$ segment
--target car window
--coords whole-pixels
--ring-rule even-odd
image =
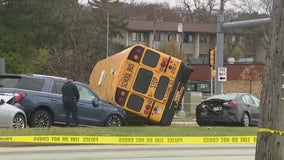
[[[256,98],[258,97],[252,96],[251,96],[256,105],[259,106],[260,104],[260,99]]]
[[[62,87],[64,83],[65,82],[61,82],[55,81],[52,88],[52,93],[61,94],[62,94]]]
[[[81,98],[89,99],[90,100],[94,100],[96,96],[94,94],[90,89],[84,86],[76,84],[79,91],[80,97]]]
[[[0,85],[1,87],[10,88],[16,88],[16,86],[17,86],[19,82],[19,78],[0,78]]]
[[[26,78],[22,78],[20,82],[20,84],[19,88],[24,89],[32,90],[37,91],[41,91],[43,87],[45,80],[43,79]]]
[[[242,96],[243,101],[247,104],[254,105],[256,105],[252,99],[249,95],[246,95]]]
[[[231,100],[235,100],[237,96],[236,94],[224,94],[220,95],[215,95],[211,97],[207,98],[210,99],[216,99]]]

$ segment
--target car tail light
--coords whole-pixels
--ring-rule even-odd
[[[25,95],[24,93],[20,92],[16,94],[18,95],[15,97],[15,103],[19,103],[24,99]]]
[[[228,102],[228,104],[229,107],[234,107],[238,106],[238,103],[235,101],[232,101]]]
[[[200,110],[202,107],[201,103],[200,105],[199,103],[196,107],[196,110]]]
[[[128,93],[127,91],[120,88],[117,88],[116,92],[115,99],[118,104],[123,106],[127,97]]]

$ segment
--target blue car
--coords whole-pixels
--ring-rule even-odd
[[[3,75],[0,75],[0,93],[14,93],[19,96],[15,99],[14,105],[23,110],[27,117],[29,127],[49,127],[53,125],[60,125],[65,124],[65,113],[63,108],[61,88],[66,81],[66,78],[52,76],[31,74],[7,74]],[[103,100],[92,90],[86,84],[75,81],[75,83],[79,90],[80,96],[78,103],[78,113],[80,126],[114,126],[118,127],[127,125],[126,113],[123,108],[114,105]]]

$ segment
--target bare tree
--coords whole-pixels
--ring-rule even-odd
[[[263,13],[269,15],[270,15],[272,7],[272,1],[270,0],[233,0],[228,2],[231,7],[235,10],[244,13]]]
[[[181,0],[181,1],[184,6],[184,7],[188,12],[190,16],[191,21],[195,21],[194,20],[195,17],[198,21],[203,22],[205,23],[210,21],[210,16],[213,15],[214,11],[218,10],[217,9],[217,4],[216,0]]]
[[[283,11],[284,1],[282,0],[273,0],[273,8],[271,17],[272,21],[270,28],[271,40],[270,39],[269,51],[266,57],[266,67],[263,87],[261,95],[261,112],[259,124],[260,129],[258,133],[257,138],[256,154],[255,159],[258,160],[284,160],[284,140],[283,136],[284,124],[284,102],[283,104],[284,97],[284,90],[283,86],[284,82],[284,9]]]

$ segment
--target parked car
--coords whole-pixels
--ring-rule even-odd
[[[48,127],[52,125],[59,125],[65,124],[65,113],[63,109],[62,98],[62,93],[61,89],[63,85],[67,79],[65,78],[52,76],[31,74],[7,74],[3,75],[0,75],[0,93],[17,93],[18,97],[15,101],[15,105],[19,108],[25,111],[28,121],[28,127]],[[127,125],[126,112],[120,107],[114,106],[114,105],[103,100],[93,91],[85,84],[80,82],[74,81],[79,90],[80,96],[78,103],[78,108],[79,122],[81,126],[122,126]]]
[[[2,94],[4,93],[0,94],[0,127],[20,128],[25,128],[27,124],[26,117],[24,111],[18,108],[13,105],[12,104],[14,100],[15,97],[16,99],[16,95],[12,94]]]
[[[258,121],[260,112],[260,108],[259,106],[260,100],[256,97],[250,94],[244,93],[228,93],[226,94],[214,95],[203,101],[196,106],[196,120],[199,126],[210,125],[214,125],[218,124],[227,125],[241,125],[243,126],[258,125]]]

